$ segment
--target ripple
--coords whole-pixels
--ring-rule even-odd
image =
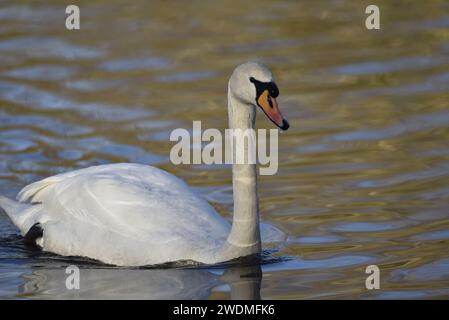
[[[144,133],[140,134],[137,136],[139,140],[144,140],[142,141],[149,140],[165,142],[170,141],[170,136],[172,131],[164,130],[160,130],[156,132]]]
[[[107,144],[103,144],[91,150],[95,150],[96,152],[105,153],[111,155],[119,157],[128,157],[129,161],[138,163],[149,164],[161,163],[166,162],[166,157],[161,156],[143,151],[141,148],[129,145],[114,143],[109,143]]]
[[[417,96],[421,94],[436,93],[446,92],[449,88],[449,83],[446,79],[446,75],[438,75],[422,79],[420,82],[408,84],[403,84],[394,86],[390,86],[366,89],[362,89],[351,91],[343,92],[340,98],[345,101],[349,98],[369,98],[375,96],[399,96],[410,95]]]
[[[271,39],[260,41],[255,43],[247,44],[239,44],[230,46],[229,50],[242,53],[243,52],[252,52],[255,50],[261,51],[262,50],[271,50],[283,48],[295,47],[300,46],[305,44],[320,43],[324,43],[330,39],[330,37],[326,38],[319,39],[314,37],[315,38],[304,39],[298,40],[300,39]]]
[[[421,299],[425,298],[429,296],[429,293],[428,293],[424,291],[408,290],[410,291],[402,290],[398,290],[394,291],[388,291],[382,292],[376,295],[376,298],[381,299],[393,300],[402,299]]]
[[[143,70],[160,69],[168,67],[170,63],[167,59],[158,57],[143,57],[139,58],[131,58],[112,60],[104,62],[99,65],[99,69],[104,70],[110,72],[119,72],[128,71]]]
[[[65,170],[67,168],[63,168],[53,165],[50,167],[44,163],[49,161],[49,159],[40,153],[29,153],[22,157],[22,161],[17,161],[10,164],[10,170],[18,172],[30,172],[43,171],[55,174]]]
[[[422,233],[415,235],[410,238],[412,240],[421,240],[419,241],[426,240],[436,240],[449,239],[449,230],[437,230],[439,231],[434,231],[430,232]]]
[[[138,129],[146,129],[144,130],[151,129],[163,129],[167,128],[174,127],[179,123],[174,120],[144,120],[142,121],[137,121],[130,124],[125,127],[128,129],[133,129],[131,130]]]
[[[33,115],[21,115],[20,117],[0,111],[0,123],[2,123],[2,128],[8,128],[8,126],[14,127],[19,126],[29,126],[41,129],[61,135],[68,136],[74,136],[88,134],[94,131],[92,128],[80,125],[71,124],[66,122],[59,121],[56,119],[48,117]]]
[[[205,192],[205,198],[209,201],[222,204],[233,204],[233,191],[232,186],[227,185],[229,186],[224,186],[217,188],[213,188],[213,191],[209,192]],[[204,187],[202,194],[205,190],[206,191]]]
[[[202,72],[181,72],[169,75],[165,75],[157,76],[154,77],[154,80],[160,82],[183,82],[210,79],[216,76],[218,74],[215,72],[209,71],[206,71]]]
[[[381,129],[367,130],[361,130],[343,133],[339,133],[333,136],[333,139],[337,141],[347,141],[370,140],[381,140],[396,137],[400,135],[412,133],[439,127],[445,127],[449,122],[449,111],[437,112],[424,114],[401,119],[401,122]]]
[[[358,183],[358,186],[365,188],[375,188],[391,186],[409,182],[414,181],[427,179],[434,178],[440,178],[449,175],[449,163],[443,163],[439,164],[435,164],[434,167],[426,170],[416,171],[406,173],[402,173],[385,179],[371,180],[365,180]]]
[[[79,103],[47,91],[36,89],[31,86],[4,81],[0,81],[0,98],[6,101],[20,104],[34,109],[53,110],[69,110],[78,112],[87,117],[99,120],[118,121],[124,121],[141,118],[152,115],[152,112],[141,108],[131,107],[116,106],[100,103]]]
[[[77,90],[83,92],[98,92],[98,91],[110,89],[118,87],[125,82],[123,81],[125,80],[117,79],[108,80],[82,80],[66,81],[65,84],[66,88]]]
[[[0,138],[0,142],[5,145],[0,147],[2,151],[7,152],[15,152],[24,151],[33,147],[37,144],[28,137],[33,137],[32,131],[28,130],[8,130],[6,131],[0,131],[1,133]]]
[[[442,208],[428,209],[409,215],[409,218],[414,220],[421,221],[442,220],[443,220],[447,219],[448,215],[447,210],[445,204]]]
[[[444,16],[446,17],[437,18],[430,20],[423,20],[421,21],[417,20],[413,20],[413,22],[405,21],[407,22],[401,21],[395,23],[394,29],[405,30],[408,32],[415,32],[421,30],[429,30],[441,28],[445,28],[449,27],[449,16]]]
[[[44,65],[29,67],[14,69],[3,73],[3,75],[14,78],[18,79],[35,80],[60,80],[65,79],[72,76],[76,73],[76,68],[64,66]]]
[[[18,138],[12,138],[0,137],[0,151],[3,152],[15,152],[24,151],[33,147],[37,144],[29,140]]]
[[[68,155],[70,156],[79,157],[81,152],[85,155],[88,153],[97,153],[119,158],[125,158],[131,162],[147,164],[155,164],[167,162],[167,156],[163,156],[146,151],[139,147],[125,144],[120,144],[103,137],[95,137],[83,138],[75,140],[66,140],[42,136],[38,138],[48,144],[60,147],[61,148],[70,150],[74,150],[74,153]],[[69,154],[62,154],[63,157]]]
[[[330,229],[341,232],[367,232],[386,231],[398,229],[403,227],[407,225],[407,223],[400,221],[402,222],[396,221],[398,222],[358,222],[346,223],[340,224]]]
[[[317,236],[307,236],[297,237],[289,241],[290,242],[304,244],[317,244],[336,243],[341,242],[345,239],[344,238],[340,236],[328,235]]]
[[[328,152],[336,148],[336,146],[330,143],[319,143],[315,144],[305,145],[297,147],[297,150],[301,153],[311,153]]]
[[[4,81],[0,81],[0,97],[4,100],[15,103],[21,104],[32,108],[49,109],[65,109],[71,106],[71,102],[63,98],[53,94],[45,91],[36,89],[30,86],[9,82]]]
[[[63,150],[59,152],[58,153],[58,157],[65,160],[70,160],[72,161],[81,159],[83,157],[84,153],[82,150],[70,149],[72,150]]]
[[[339,74],[360,75],[375,74],[399,71],[401,70],[418,69],[435,66],[444,63],[445,60],[440,59],[430,56],[422,56],[418,57],[410,57],[408,58],[404,57],[397,59],[382,61],[372,61],[353,64],[345,65],[334,68],[334,71]]]
[[[11,6],[7,7],[0,8],[0,17],[3,21],[12,20],[14,21],[21,20],[25,22],[38,22],[47,19],[52,19],[59,14],[60,14],[60,10],[55,8],[45,7],[41,7],[31,6],[33,7],[25,6]]]
[[[275,226],[269,223],[265,222],[261,222],[260,225],[261,240],[264,246],[268,244],[274,245],[275,244],[277,245],[281,243],[286,240],[287,236],[286,233],[281,230]]]
[[[374,257],[363,255],[342,255],[329,258],[321,259],[314,259],[310,260],[300,259],[299,258],[292,260],[287,261],[270,266],[267,266],[267,271],[272,270],[288,270],[325,269],[337,268],[348,267],[356,265],[365,265],[370,262],[374,260]]]
[[[78,59],[93,59],[100,58],[103,54],[102,50],[75,45],[58,38],[44,37],[27,36],[25,37],[18,37],[8,40],[0,41],[0,52],[13,52],[23,54],[29,57],[38,58],[61,58],[69,60]]]
[[[391,281],[398,282],[421,281],[419,282],[430,281],[440,281],[445,280],[449,281],[449,259],[441,259],[443,260],[436,261],[414,268],[402,270],[396,270],[392,272],[391,277]]]
[[[87,104],[79,104],[75,105],[73,109],[79,109],[82,114],[92,117],[97,120],[116,121],[128,121],[150,116],[154,113],[146,109],[133,107],[135,108],[121,106],[111,105],[99,103],[89,103]]]

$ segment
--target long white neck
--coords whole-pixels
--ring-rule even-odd
[[[232,164],[232,173],[234,206],[233,219],[231,231],[227,239],[227,243],[233,248],[234,252],[240,252],[240,255],[246,255],[260,253],[261,247],[259,220],[259,213],[257,187],[257,177],[256,164],[250,164],[246,160],[244,164]],[[256,112],[254,105],[246,104],[236,99],[228,88],[228,103],[229,125],[230,129],[254,129]],[[238,148],[244,148],[244,154],[248,154],[248,143],[239,144],[233,143],[233,154],[243,151]]]

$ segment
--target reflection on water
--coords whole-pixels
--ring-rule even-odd
[[[19,288],[17,296],[21,298],[32,297],[42,299],[168,299],[207,299],[213,290],[221,291],[220,286],[229,286],[230,299],[249,300],[260,299],[260,291],[261,273],[259,264],[251,267],[231,267],[227,269],[214,272],[203,269],[101,269],[80,269],[80,281],[78,290],[66,290],[66,280],[68,276],[65,272],[65,268],[51,269],[38,269],[30,273],[21,274],[24,280]]]
[[[0,194],[13,197],[24,185],[53,174],[97,164],[127,161],[156,165],[182,177],[227,217],[232,210],[231,174],[228,166],[173,166],[169,161],[169,133],[177,127],[191,128],[193,120],[203,120],[203,127],[226,129],[226,86],[230,71],[241,62],[255,59],[265,61],[275,73],[281,94],[278,100],[292,127],[280,136],[279,174],[261,177],[260,196],[264,236],[279,241],[266,247],[271,250],[261,267],[263,275],[242,265],[194,269],[118,269],[88,264],[83,260],[68,261],[26,248],[6,216],[0,211],[0,298],[133,298],[211,298],[251,297],[296,299],[303,298],[449,298],[449,144],[449,6],[447,1],[418,2],[378,0],[381,11],[381,31],[366,31],[364,23],[366,3],[354,1],[317,1],[303,2],[259,1],[189,2],[136,1],[126,5],[118,1],[101,2],[93,1],[81,3],[81,31],[68,31],[64,29],[65,6],[53,0],[43,2],[5,1],[0,11]],[[81,264],[82,290],[76,293],[64,291],[66,264]],[[365,266],[376,263],[381,269],[381,291],[365,290]],[[270,122],[259,116],[258,127],[271,128]],[[277,232],[270,224],[282,229],[287,236]]]

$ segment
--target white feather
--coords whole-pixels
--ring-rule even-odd
[[[58,175],[28,185],[18,195],[18,200],[31,202],[36,204],[20,203],[1,197],[0,204],[24,235],[34,223],[40,223],[45,233],[41,242],[44,250],[67,256],[85,256],[111,264],[127,266],[148,265],[180,260],[193,260],[207,263],[208,257],[203,252],[212,252],[224,242],[230,229],[229,223],[223,218],[203,199],[194,194],[182,180],[160,169],[144,165],[124,163],[96,166]]]

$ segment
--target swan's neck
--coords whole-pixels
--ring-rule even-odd
[[[246,159],[244,164],[232,164],[232,171],[234,207],[233,218],[231,231],[227,239],[227,243],[233,248],[235,252],[241,251],[242,254],[255,254],[260,252],[261,246],[259,223],[259,214],[257,188],[257,179],[256,164],[249,164]],[[236,99],[228,88],[228,105],[229,123],[230,129],[254,129],[256,112],[254,105],[246,104]],[[239,148],[244,148],[245,155],[247,154],[248,144],[240,145],[233,143],[233,153],[240,152]]]

